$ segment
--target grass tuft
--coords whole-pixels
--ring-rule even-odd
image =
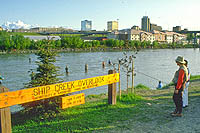
[[[150,90],[150,88],[142,84],[139,84],[134,88],[137,89]]]

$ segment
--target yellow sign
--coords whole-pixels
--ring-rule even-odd
[[[79,94],[70,96],[62,97],[61,100],[61,108],[63,109],[78,105],[86,103],[85,102],[85,97],[84,93]]]
[[[66,94],[70,93],[87,89],[101,86],[114,83],[119,82],[119,73],[114,73],[116,74],[111,74],[103,76],[96,77],[85,79],[67,82],[43,86],[32,88],[26,89],[10,92],[0,93],[0,108],[2,108],[18,104],[20,104],[34,101],[48,98]]]

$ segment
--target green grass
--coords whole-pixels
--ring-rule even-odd
[[[196,80],[200,80],[200,75],[191,75],[190,79],[191,81]]]
[[[197,81],[195,80],[200,80],[200,75],[191,75],[190,78],[190,82]],[[162,87],[161,89],[168,89],[175,84],[172,83],[172,82]]]
[[[115,132],[125,131],[131,129],[135,129],[136,123],[141,123],[149,125],[163,125],[170,122],[175,119],[168,114],[174,110],[174,104],[172,98],[174,88],[172,86],[170,89],[158,90],[149,90],[144,88],[143,85],[139,85],[140,89],[136,89],[136,94],[122,94],[121,99],[117,98],[117,105],[108,105],[107,94],[95,95],[91,95],[86,97],[86,102],[85,104],[69,108],[62,110],[56,117],[48,119],[44,119],[39,116],[36,117],[23,115],[22,113],[12,114],[12,132],[16,133],[21,132],[27,133],[28,132],[60,132],[64,133],[69,132]],[[196,98],[200,96],[200,87],[197,81],[191,84],[189,91],[190,91],[190,96],[189,100],[193,100],[195,98],[200,101]]]
[[[42,129],[42,132],[50,132],[55,131],[64,132],[68,131],[69,132],[81,132],[111,129],[116,127],[119,126],[119,122],[125,121],[133,117],[140,112],[140,106],[146,102],[147,101],[140,96],[139,96],[128,94],[130,95],[122,95],[121,101],[118,101],[116,105],[108,105],[107,102],[107,98],[103,98],[101,97],[106,97],[106,95],[94,95],[87,97],[87,99],[91,99],[86,104],[65,109],[59,114],[58,114],[56,118],[48,119],[49,120],[41,119],[37,119],[40,117],[23,116],[23,114],[16,114],[12,116],[13,132],[40,132]]]
[[[137,89],[150,90],[150,88],[142,84],[139,84],[134,88]]]

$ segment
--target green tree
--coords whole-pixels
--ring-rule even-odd
[[[56,40],[55,43],[56,48],[61,48],[62,44],[61,46],[61,40]]]
[[[101,40],[101,45],[106,46],[106,44],[107,40],[103,40],[102,42]]]
[[[100,47],[100,41],[96,40],[93,40],[92,42],[92,46],[95,47]]]
[[[158,48],[159,46],[159,45],[158,41],[154,41],[153,44],[153,48]]]
[[[110,47],[114,46],[114,39],[108,39],[110,40],[106,40],[106,46]]]
[[[62,37],[61,40],[61,46],[64,48],[70,48],[70,46],[72,43],[72,39],[69,37]]]
[[[130,47],[135,48],[135,40],[132,40],[130,41],[129,42]]]
[[[74,37],[73,40],[73,48],[81,48],[83,43],[83,40],[79,37]]]
[[[50,41],[48,41],[47,46],[46,44],[45,48],[41,48],[36,55],[38,56],[38,60],[40,60],[36,62],[38,66],[36,74],[33,73],[29,76],[31,76],[31,80],[27,85],[26,87],[35,87],[48,85],[61,82],[62,80],[59,78],[56,77],[60,75],[59,73],[58,75],[59,67],[58,67],[53,64],[57,61],[56,60],[57,53],[51,51],[51,46],[52,48]],[[55,97],[51,98],[38,101],[30,102],[32,103],[27,103],[22,105],[24,108],[24,112],[25,112],[32,115],[44,114],[44,116],[49,117],[51,117],[55,115],[59,110],[58,108],[59,104],[59,97]]]
[[[172,44],[172,48],[176,48],[177,46],[176,42],[173,42]]]
[[[11,46],[10,40],[11,42],[10,36],[7,32],[3,31],[1,31],[0,34],[0,50],[9,50]]]
[[[123,40],[120,40],[119,45],[120,47],[124,47],[125,43]]]
[[[136,49],[140,49],[141,47],[141,42],[137,40],[136,39],[135,44]]]
[[[190,33],[187,34],[187,39],[190,44],[192,40],[192,39],[196,38],[194,36],[194,34]]]
[[[120,46],[120,41],[119,40],[115,40],[115,46],[118,47]]]
[[[143,41],[142,43],[141,41],[141,46],[142,48],[146,48],[147,46],[147,41]]]
[[[12,36],[12,40],[14,41],[14,47],[13,48],[18,50],[22,49],[22,50],[26,48],[26,45],[24,36],[20,34],[17,34]]]

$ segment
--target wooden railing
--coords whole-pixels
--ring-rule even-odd
[[[113,70],[109,70],[108,75],[79,80],[49,85],[43,86],[14,91],[8,92],[9,89],[1,85],[0,86],[0,118],[1,128],[0,132],[3,133],[10,133],[11,131],[11,116],[10,109],[9,107],[14,105],[26,103],[49,98],[53,97],[67,94],[87,89],[101,86],[106,85],[108,85],[108,104],[112,104],[112,105],[116,104],[116,83],[119,82],[119,73],[115,73],[115,71]],[[83,93],[75,95],[74,95],[61,98],[61,108],[65,108],[74,106],[79,105],[85,103],[85,97]]]

